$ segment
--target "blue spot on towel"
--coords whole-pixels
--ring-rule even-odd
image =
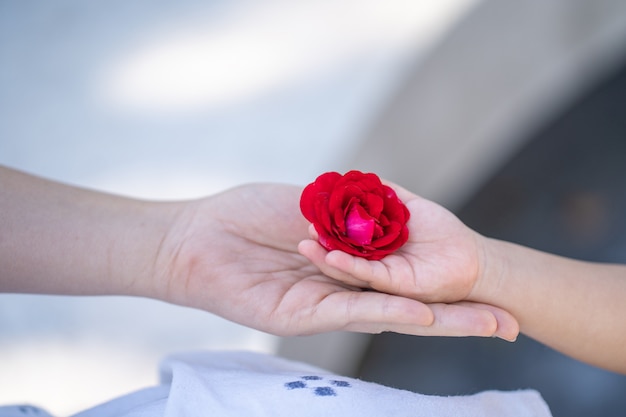
[[[333,388],[325,386],[323,387],[319,387],[315,388],[314,392],[316,396],[335,396],[337,395]]]
[[[294,382],[289,382],[285,383],[285,387],[290,390],[294,389],[305,388],[306,388],[306,383],[305,383],[301,381],[292,381]]]
[[[352,388],[350,382],[343,380],[325,380],[322,376],[308,375],[302,376],[298,380],[287,382],[283,385],[287,390],[302,389],[310,389],[315,396],[337,396],[338,392],[332,387],[345,388]]]

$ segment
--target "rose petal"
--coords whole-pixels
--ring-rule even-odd
[[[362,205],[366,208],[369,215],[375,218],[379,217],[383,211],[384,207],[384,201],[382,197],[370,192],[363,195],[362,200]]]
[[[374,230],[375,220],[370,217],[363,208],[363,207],[357,204],[353,204],[346,218],[346,233],[348,237],[356,242],[360,245],[369,245],[372,241]]]
[[[311,222],[316,222],[318,212],[319,214],[320,203],[319,201],[320,195],[327,196],[322,198],[323,202],[328,200],[327,194],[328,196],[334,188],[336,182],[341,178],[341,174],[334,172],[328,172],[321,175],[312,183],[308,185],[303,189],[300,200],[300,209],[305,218]]]
[[[371,173],[363,173],[359,171],[350,171],[343,177],[349,178],[351,181],[358,182],[363,190],[380,190],[383,186],[381,182],[379,177],[375,174]]]
[[[358,256],[363,256],[362,251],[357,247],[352,244],[343,241],[339,239],[335,236],[326,234],[320,234],[319,238],[319,242],[323,247],[329,251],[336,250],[340,250],[347,253]]]
[[[316,200],[317,190],[313,182],[305,187],[301,194],[300,203],[300,208],[303,215],[308,221],[313,222],[317,219],[316,208]]]
[[[342,178],[341,174],[334,172],[328,172],[321,175],[316,179],[314,183],[316,188],[321,191],[331,191],[334,187],[337,182]]]
[[[397,199],[386,199],[385,202],[384,213],[391,219],[405,220],[404,219],[403,203],[398,201]]]
[[[319,193],[314,203],[315,210],[315,216],[316,220],[311,223],[319,224],[329,231],[332,229],[332,225],[330,215],[328,208],[328,193]]]
[[[384,234],[384,229],[385,228],[381,227],[380,223],[377,222],[374,228],[373,239],[377,239],[383,236]]]
[[[371,245],[376,248],[381,248],[388,245],[392,243],[397,239],[400,234],[401,230],[403,226],[396,222],[392,222],[389,227],[385,228],[384,235],[380,238],[373,241]]]

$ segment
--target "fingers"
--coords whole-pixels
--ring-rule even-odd
[[[404,329],[425,328],[433,324],[434,316],[432,311],[426,304],[410,299],[372,291],[340,291],[329,295],[320,302],[315,310],[315,316],[311,317],[314,332],[324,331],[345,330],[372,333],[379,333],[385,331],[400,331]]]
[[[440,336],[463,337],[471,336],[482,337],[492,337],[497,334],[498,322],[494,314],[490,311],[463,304],[449,304],[437,303],[435,304],[429,304],[435,318],[432,325],[425,328],[415,329],[410,334],[425,336]]]
[[[327,276],[346,284],[363,288],[373,288],[380,291],[408,296],[409,295],[416,295],[414,285],[410,278],[414,273],[405,260],[394,255],[389,255],[382,261],[372,261],[349,254],[338,250],[328,251],[318,243],[316,230],[311,225],[309,232],[311,239],[302,241],[298,246],[298,251],[310,261]],[[395,271],[392,278],[390,270]],[[407,291],[413,291],[408,294]]]
[[[384,283],[386,282],[384,277],[388,277],[388,272],[385,265],[376,261],[369,261],[365,259],[353,256],[344,252],[337,250],[329,252],[319,244],[317,232],[311,224],[309,230],[310,240],[304,240],[299,243],[298,248],[299,253],[308,259],[327,276],[346,284],[363,288],[373,288],[369,283],[374,280]],[[384,285],[375,288],[382,291],[388,290]],[[370,266],[375,265],[374,271]]]
[[[365,281],[357,278],[349,273],[341,270],[327,263],[326,258],[330,253],[317,242],[313,240],[305,240],[299,243],[298,248],[299,253],[306,257],[310,261],[325,275],[348,285],[363,288],[370,288],[369,284]]]
[[[496,318],[497,324],[497,328],[494,336],[498,337],[507,341],[514,342],[519,334],[520,331],[519,324],[515,318],[508,312],[492,305],[472,302],[460,302],[459,304],[474,307],[472,308],[483,309],[490,312]]]
[[[326,275],[334,279],[350,285],[375,289],[379,291],[417,299],[422,295],[413,279],[415,273],[404,259],[393,254],[380,261],[373,261],[354,256],[338,250],[328,252],[315,242],[303,244],[301,252],[306,257]],[[393,275],[389,271],[394,271]]]
[[[341,251],[338,250],[327,253],[323,260],[329,269],[330,267],[337,275],[341,274],[349,276],[367,283],[372,286],[380,290],[389,292],[390,288],[389,282],[390,280],[389,267],[381,261],[371,261],[364,258],[357,257]],[[336,279],[341,279],[337,276],[331,276]],[[389,255],[389,259],[395,255]],[[400,270],[397,274],[400,275]]]
[[[437,303],[427,305],[411,299],[375,292],[355,292],[348,291],[335,293],[326,298],[318,307],[315,327],[322,327],[326,330],[345,330],[369,333],[378,333],[389,331],[405,334],[424,336],[458,336],[499,337],[505,340],[514,341],[519,331],[519,327],[515,319],[505,311],[492,306],[469,302],[450,304]],[[335,322],[340,315],[344,316],[343,327],[336,329],[330,329],[325,324]]]

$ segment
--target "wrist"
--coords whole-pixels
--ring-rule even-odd
[[[171,303],[189,306],[189,289],[193,276],[203,269],[204,263],[210,262],[212,245],[219,241],[213,234],[222,225],[214,217],[213,205],[214,197],[207,197],[203,199],[161,204],[153,208],[157,213],[161,230],[158,247],[153,249],[154,259],[151,276],[148,285],[142,286],[143,295]],[[210,277],[206,274],[203,278],[204,283],[208,284]]]
[[[172,273],[173,263],[179,250],[175,243],[176,225],[180,212],[183,211],[184,203],[147,202],[135,201],[124,216],[122,226],[124,230],[116,241],[118,245],[116,249],[117,260],[111,268],[110,279],[113,294],[137,296],[159,299],[165,299],[164,295],[167,291],[167,284]]]
[[[479,263],[479,267],[475,283],[468,299],[500,307],[502,307],[499,302],[503,299],[501,293],[505,285],[507,263],[500,246],[505,242],[494,239],[478,235],[477,240]]]

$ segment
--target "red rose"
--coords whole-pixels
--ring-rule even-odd
[[[343,176],[335,171],[322,174],[312,183],[305,187],[301,195],[300,208],[305,218],[313,224],[319,236],[319,243],[328,250],[339,250],[371,260],[378,260],[393,252],[403,245],[408,240],[408,229],[406,225],[410,215],[405,205],[397,196],[393,189],[381,183],[380,179],[376,174],[357,171],[350,171]]]

